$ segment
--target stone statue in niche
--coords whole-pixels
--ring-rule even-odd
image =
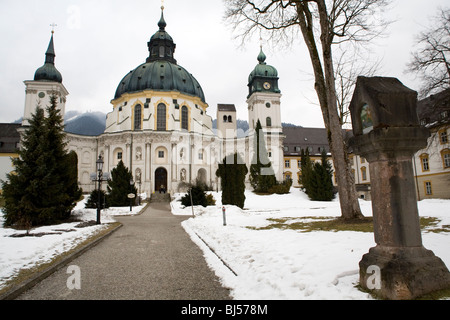
[[[142,151],[140,147],[139,146],[136,150],[136,160],[142,160]]]

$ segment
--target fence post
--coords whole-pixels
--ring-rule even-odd
[[[224,206],[222,207],[223,219],[223,225],[226,226],[226,210]]]

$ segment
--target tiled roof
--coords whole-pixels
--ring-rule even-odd
[[[417,108],[417,112],[420,123],[425,126],[429,127],[433,127],[449,123],[450,121],[450,89],[448,89],[436,94],[422,100],[418,101]]]
[[[0,153],[16,153],[17,146],[20,141],[20,135],[17,130],[22,124],[10,123],[0,123]]]
[[[310,155],[319,155],[324,148],[326,152],[329,152],[329,148],[327,136],[327,132],[325,128],[315,128],[293,127],[283,127],[283,134],[286,136],[284,140],[284,155],[301,155],[301,149],[307,150],[309,147]]]

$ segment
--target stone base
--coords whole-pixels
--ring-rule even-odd
[[[413,299],[431,292],[443,289],[450,288],[450,274],[447,268],[441,259],[435,256],[433,252],[422,247],[384,247],[378,245],[370,249],[368,253],[364,255],[359,263],[360,269],[360,284],[362,288],[369,291],[378,297],[385,299],[401,300],[408,299]]]

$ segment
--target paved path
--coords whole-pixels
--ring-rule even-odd
[[[117,219],[124,225],[120,229],[91,249],[22,295],[17,299],[81,299],[85,300],[96,299],[134,299],[187,300],[230,299],[228,290],[222,287],[214,273],[208,267],[201,251],[191,240],[180,224],[187,217],[173,216],[170,212],[169,203],[151,203],[142,215],[131,217],[121,217]],[[67,268],[72,265],[78,266],[81,274],[81,289],[67,289],[67,280],[72,275],[67,273]]]

